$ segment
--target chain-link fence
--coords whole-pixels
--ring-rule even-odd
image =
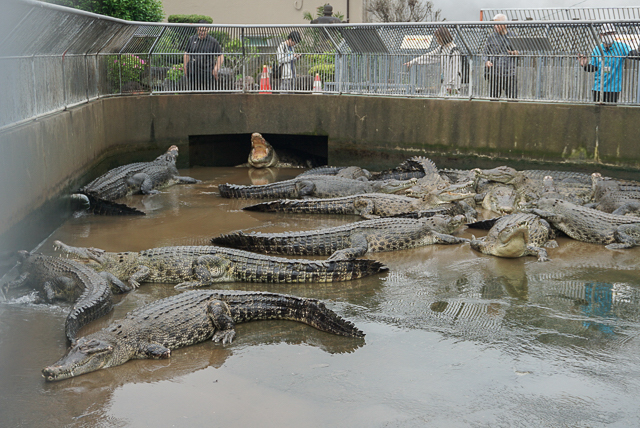
[[[12,5],[0,20],[0,88],[3,98],[0,108],[0,129],[101,97],[131,94],[150,94],[192,92],[323,93],[466,99],[492,99],[582,103],[603,102],[631,105],[640,105],[640,64],[634,50],[640,40],[640,20],[578,20],[562,21],[522,20],[505,22],[506,26],[496,26],[494,22],[454,23],[350,24],[275,26],[256,26],[184,25],[160,23],[133,23],[30,0],[9,0]],[[600,33],[605,24],[614,26],[616,41],[611,49],[602,48]]]

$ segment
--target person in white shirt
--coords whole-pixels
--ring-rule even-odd
[[[435,31],[434,35],[439,45],[436,49],[430,51],[404,64],[405,66],[410,67],[415,64],[423,65],[440,63],[441,82],[441,86],[439,94],[441,96],[455,95],[460,93],[462,74],[462,60],[460,51],[453,41],[453,37],[447,28],[441,27]]]
[[[287,40],[281,43],[276,50],[276,55],[280,70],[280,77],[281,81],[280,85],[280,89],[285,90],[291,90],[295,89],[296,67],[296,62],[301,55],[299,54],[295,54],[294,46],[301,41],[301,37],[300,33],[296,31],[292,31],[288,36]]]

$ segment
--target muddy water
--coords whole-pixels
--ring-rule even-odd
[[[637,396],[640,389],[640,248],[619,251],[559,238],[559,248],[548,250],[552,261],[540,264],[532,257],[510,260],[477,254],[466,245],[425,247],[420,249],[369,255],[389,265],[389,273],[356,281],[324,285],[295,285],[225,284],[218,288],[274,291],[329,300],[328,306],[353,322],[366,333],[365,341],[334,336],[294,322],[266,321],[238,325],[235,343],[225,347],[208,342],[174,351],[169,361],[139,360],[56,383],[44,383],[39,370],[57,360],[65,351],[63,325],[68,307],[36,304],[28,291],[13,293],[0,307],[0,417],[2,426],[145,427],[235,426],[322,427],[513,427],[637,426],[640,415]],[[130,197],[126,202],[150,213],[144,217],[113,217],[81,216],[70,220],[43,242],[40,252],[51,253],[54,239],[76,246],[93,246],[112,251],[137,250],[165,245],[203,245],[213,236],[234,230],[289,231],[334,226],[357,220],[353,217],[298,215],[245,212],[240,209],[248,201],[232,201],[216,197],[217,183],[250,184],[246,168],[196,168],[180,172],[204,180],[198,185],[172,187],[159,195]],[[95,331],[139,305],[176,293],[172,285],[146,284],[131,293],[117,297],[117,307],[111,315],[85,328],[80,334]],[[281,170],[277,179],[291,178],[299,171]],[[484,235],[485,231],[463,231],[465,237]]]

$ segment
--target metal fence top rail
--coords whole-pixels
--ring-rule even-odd
[[[505,9],[497,8],[480,9],[480,21],[491,21],[495,15],[500,13],[506,15],[510,21],[525,21],[536,20],[541,21],[560,20],[609,20],[632,19],[640,19],[640,7],[636,6],[623,6],[619,7],[597,7],[593,8],[583,7],[560,7],[538,8],[509,8]]]

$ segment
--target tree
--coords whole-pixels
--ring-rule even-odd
[[[161,0],[48,0],[52,3],[83,10],[99,14],[126,20],[146,22],[161,22],[164,18],[164,14]]]
[[[306,11],[303,14],[303,19],[308,20],[306,21],[311,21],[316,18],[321,17],[324,15],[324,5],[317,7],[316,12],[316,17],[312,16],[310,12]],[[340,12],[336,11],[337,12],[333,12],[333,16],[334,16],[340,19],[341,21],[344,20],[344,16],[345,15]]]
[[[426,0],[370,0],[369,5],[366,10],[372,17],[374,22],[420,22],[427,21],[432,22],[445,20],[441,15],[441,9],[435,10],[433,2]]]

